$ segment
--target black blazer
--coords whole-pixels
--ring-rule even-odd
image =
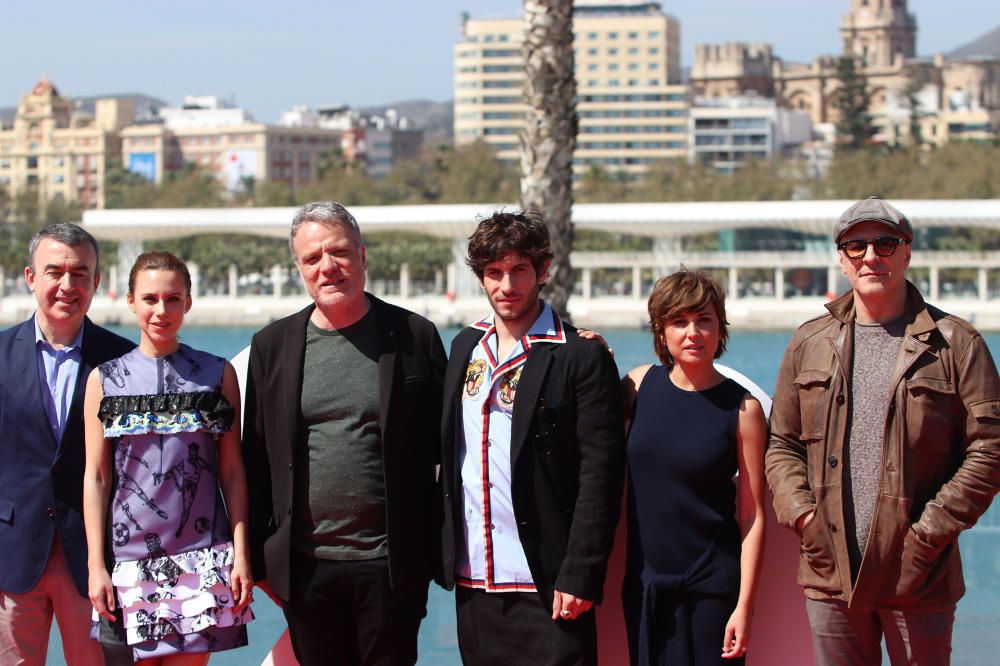
[[[554,589],[596,602],[600,601],[620,507],[624,470],[624,429],[617,368],[611,355],[600,343],[580,338],[573,327],[564,324],[567,340],[565,344],[535,343],[531,348],[518,384],[512,418],[511,464],[513,506],[520,539],[535,585],[547,608],[551,607]],[[442,436],[441,494],[443,502],[442,555],[438,582],[450,590],[455,585],[455,551],[462,538],[458,451],[462,430],[461,399],[468,359],[484,331],[467,327],[453,341],[446,375]]]
[[[385,479],[390,577],[393,587],[426,586],[432,574],[436,504],[435,467],[438,461],[441,388],[446,360],[443,346],[434,324],[416,314],[369,296],[379,327],[379,386],[383,460]],[[291,553],[295,449],[304,445],[301,410],[301,397],[306,329],[314,304],[299,312],[270,324],[253,336],[247,374],[243,439],[249,496],[249,539],[255,579],[268,581],[275,593],[286,601],[290,595],[289,561]],[[336,368],[328,368],[331,382],[337,381]]]
[[[135,347],[134,343],[84,319],[80,366],[62,438],[57,442],[51,430],[41,397],[42,386],[38,375],[34,323],[32,318],[0,333],[0,589],[17,594],[32,590],[44,571],[57,529],[71,576],[80,594],[86,597],[88,577],[86,541],[82,515],[83,481],[85,462],[83,407],[87,378],[94,367],[126,353]]]

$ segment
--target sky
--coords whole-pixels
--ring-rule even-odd
[[[476,18],[521,16],[520,0],[234,0],[89,0],[50,0],[43,2],[0,0],[0,31],[3,47],[0,57],[0,107],[13,107],[44,73],[64,95],[71,97],[143,92],[176,106],[187,94],[230,97],[261,121],[272,122],[295,105],[315,106],[340,103],[362,106],[412,99],[449,100],[453,95],[453,47],[458,38],[461,12],[468,12]],[[662,9],[680,20],[682,65],[690,66],[696,43],[732,41],[768,42],[785,61],[808,62],[818,55],[840,51],[839,22],[850,0],[663,0]],[[909,7],[918,22],[917,55],[951,51],[1000,25],[1000,3],[993,0],[910,0]]]

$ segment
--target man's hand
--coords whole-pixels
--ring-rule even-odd
[[[805,527],[814,519],[816,511],[815,509],[801,515],[796,521],[795,526],[795,530],[798,535],[801,536]]]
[[[581,328],[577,330],[579,337],[589,340],[595,340],[601,343],[608,351],[614,357],[614,352],[605,338],[598,332],[590,329]]]
[[[552,620],[573,620],[593,607],[593,602],[579,598],[573,595],[561,592],[557,590],[554,593]]]

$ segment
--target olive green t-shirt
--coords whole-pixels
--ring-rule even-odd
[[[307,326],[301,403],[305,440],[297,452],[294,507],[293,544],[297,550],[318,559],[335,560],[361,560],[387,556],[385,489],[381,435],[379,423],[378,332],[374,308],[352,326],[337,330],[322,330],[311,322]]]

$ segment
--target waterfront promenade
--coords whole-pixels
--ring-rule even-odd
[[[186,318],[186,324],[192,326],[244,326],[256,328],[307,306],[310,300],[303,294],[286,296],[254,295],[231,298],[227,296],[201,296],[195,299],[191,311]],[[807,320],[824,313],[825,296],[778,299],[763,297],[728,299],[727,312],[733,328],[748,330],[792,329]],[[600,329],[619,328],[634,329],[647,327],[646,296],[599,296],[589,300],[575,295],[569,304],[574,324]],[[460,326],[479,319],[488,307],[483,296],[459,298],[431,294],[403,298],[389,294],[378,294],[383,298],[427,317],[440,327]],[[946,311],[968,320],[981,330],[1000,331],[1000,300],[981,301],[970,298],[946,298],[929,301]],[[105,293],[95,297],[89,315],[96,323],[130,325],[135,321],[123,297],[111,298]],[[27,319],[35,309],[35,301],[30,294],[0,296],[0,328]]]

